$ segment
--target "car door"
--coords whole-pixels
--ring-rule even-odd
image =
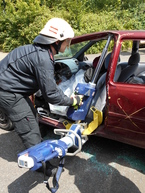
[[[112,81],[111,76],[108,75],[107,92],[108,96],[107,97],[107,107],[105,123],[107,127],[106,128],[107,133],[117,140],[129,143],[129,144],[136,145],[141,147],[145,147],[145,98],[144,100],[145,94],[145,81],[144,84],[143,84],[139,82],[116,82]],[[144,67],[144,68],[140,68],[145,70],[145,63],[145,62],[140,61],[140,65],[141,67],[141,63]],[[110,67],[110,75],[112,69]],[[145,74],[143,71],[142,75],[144,75]],[[141,56],[145,59],[143,55]]]

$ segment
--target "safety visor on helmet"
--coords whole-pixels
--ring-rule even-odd
[[[57,40],[58,39],[46,36],[39,34],[38,37],[37,35],[33,41],[35,43],[46,45],[55,43]]]

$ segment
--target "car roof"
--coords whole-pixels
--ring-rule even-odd
[[[114,36],[120,36],[120,38],[129,39],[145,39],[145,30],[109,30],[111,31],[106,31],[91,33],[78,36],[74,37],[72,40],[72,44],[77,43],[84,41],[90,40],[94,40],[103,39],[101,38],[107,39],[108,35],[111,34]]]

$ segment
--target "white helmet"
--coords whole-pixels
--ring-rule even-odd
[[[60,18],[53,18],[49,20],[44,27],[40,32],[39,34],[34,40],[35,43],[46,44],[52,44],[59,40],[60,41],[62,41],[68,38],[73,38],[74,36],[74,32],[71,26],[64,20]]]

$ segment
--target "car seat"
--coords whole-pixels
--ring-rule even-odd
[[[107,71],[108,66],[111,55],[111,53],[112,52],[108,53],[104,61],[103,65],[101,69],[101,72],[100,73],[102,74]],[[95,69],[97,65],[100,58],[100,56],[96,56],[98,57],[94,58],[93,62],[93,66]]]
[[[96,67],[98,63],[100,56],[96,56],[98,57],[94,58],[93,63],[93,67],[91,67],[88,69],[87,70],[85,73],[85,80],[86,82],[90,82],[91,81],[93,76],[94,70]],[[108,54],[105,59],[100,71],[98,79],[102,76],[102,73],[103,75],[106,71],[107,72],[108,67],[111,54],[111,52],[109,53]]]
[[[94,97],[93,102],[95,106],[98,110],[103,111],[104,108],[106,103],[106,78],[107,72],[105,72],[99,79],[97,83],[97,91]],[[116,82],[118,79],[121,73],[121,66],[118,65],[114,76],[114,81]]]
[[[105,68],[106,72],[103,74],[101,76],[98,80],[96,87],[96,92],[92,102],[92,105],[90,106],[94,106],[97,110],[104,112],[104,110],[106,103],[106,78],[108,66],[109,64],[109,60],[105,60],[108,61],[108,62],[105,62]],[[114,77],[114,78],[115,83],[118,79],[120,75],[121,71],[121,67],[119,64],[116,69],[116,71]],[[90,118],[91,120],[92,114],[91,110],[90,110],[87,116],[88,121]],[[110,53],[108,57],[111,56],[111,53]],[[120,61],[120,57],[119,60],[117,61]]]
[[[140,56],[138,52],[137,52],[133,54],[132,54],[129,59],[128,62],[128,63],[127,67],[123,69],[118,80],[118,82],[126,82],[130,77],[135,75],[135,72],[138,67],[138,65],[140,61]]]

